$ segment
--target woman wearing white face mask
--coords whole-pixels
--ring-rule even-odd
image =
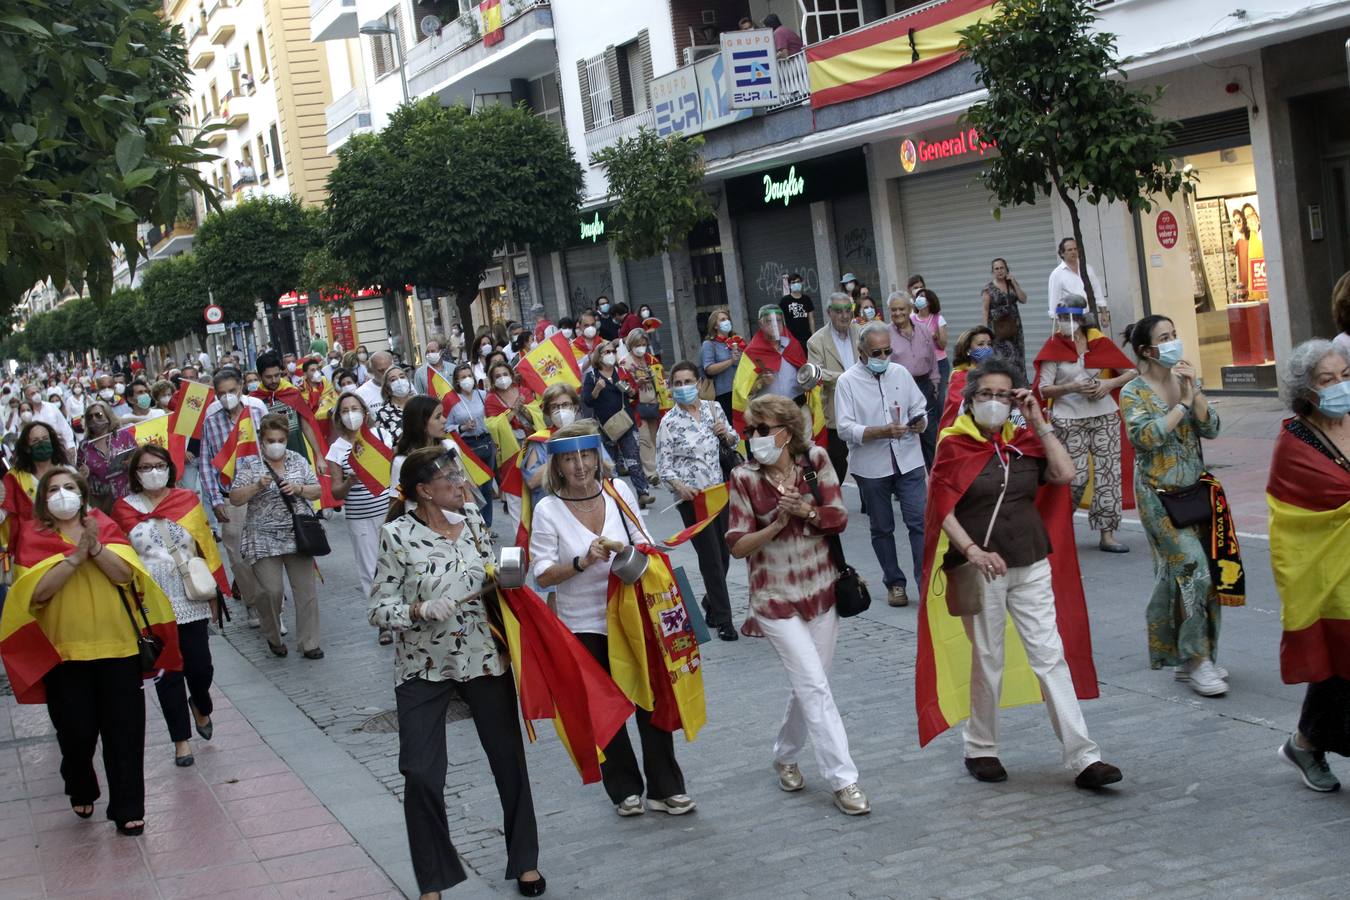
[[[535,400],[535,394],[530,388],[518,382],[514,372],[508,364],[499,362],[491,365],[487,373],[490,385],[485,401],[485,416],[490,419],[509,412],[512,431],[518,443],[536,430],[537,423],[529,407]]]
[[[849,816],[869,814],[871,805],[858,783],[859,773],[850,755],[847,736],[828,680],[838,629],[834,587],[838,572],[831,558],[827,535],[841,534],[848,523],[839,484],[825,449],[808,444],[802,410],[788,398],[763,393],[750,401],[745,413],[753,462],[732,470],[729,486],[729,519],[726,538],[732,557],[747,560],[751,609],[741,632],[749,637],[766,637],[786,669],[791,693],[772,753],[780,789],[793,793],[805,787],[798,759],[809,737],[819,769],[840,811]]]
[[[569,385],[559,383],[549,386],[542,395],[541,406],[546,422],[546,427],[535,431],[527,437],[521,463],[522,474],[526,485],[531,491],[532,504],[536,506],[545,494],[546,463],[549,457],[548,440],[559,429],[572,424],[577,418],[581,405],[577,391]]]
[[[1172,320],[1154,314],[1127,328],[1125,335],[1139,363],[1139,375],[1120,391],[1120,408],[1135,455],[1135,494],[1140,518],[1153,550],[1156,579],[1146,612],[1150,668],[1177,667],[1175,676],[1204,697],[1227,693],[1227,671],[1216,665],[1221,606],[1242,604],[1241,587],[1230,580],[1241,572],[1240,559],[1230,558],[1222,568],[1211,552],[1213,530],[1221,510],[1232,528],[1225,504],[1215,504],[1223,490],[1205,468],[1201,438],[1217,438],[1220,427],[1218,412],[1210,406],[1192,366],[1182,357],[1184,351]],[[1209,517],[1180,526],[1174,521],[1159,494],[1203,484]]]
[[[402,434],[402,426],[403,410],[414,395],[411,382],[402,367],[395,365],[386,370],[384,383],[381,388],[381,395],[384,402],[374,410],[375,421],[382,430],[390,436],[391,441],[397,442]]]
[[[306,659],[322,659],[318,602],[316,594],[313,557],[297,555],[292,513],[283,495],[295,503],[318,499],[322,490],[306,458],[286,447],[291,429],[285,415],[268,415],[262,421],[258,434],[262,456],[246,456],[239,460],[228,498],[232,507],[248,506],[240,546],[241,555],[252,567],[258,586],[255,606],[263,633],[273,654],[286,657],[288,650],[280,635],[280,611],[283,595],[282,570],[289,582],[294,603],[299,648]]]
[[[487,393],[476,387],[472,368],[461,363],[454,371],[455,400],[445,413],[445,429],[456,431],[472,453],[479,458],[489,470],[495,472],[497,449],[486,424]],[[493,483],[489,482],[482,486],[485,494],[485,503],[480,511],[489,529],[493,521],[492,498]],[[501,371],[495,366],[489,366],[490,370]]]
[[[341,396],[333,412],[333,439],[325,458],[335,498],[341,501],[361,585],[362,596],[369,597],[373,584],[380,529],[388,509],[388,489],[373,494],[361,479],[355,475],[349,461],[352,445],[363,428],[373,423],[364,401],[353,392]],[[392,642],[392,634],[385,628],[379,635],[379,642],[386,645]]]
[[[644,474],[649,485],[659,483],[655,457],[656,434],[664,411],[670,408],[671,400],[663,369],[656,357],[651,354],[647,331],[635,328],[625,339],[626,354],[620,365],[630,374],[637,389],[636,401],[638,450]]]
[[[1120,770],[1102,761],[1099,747],[1088,735],[1078,696],[1095,697],[1097,684],[1091,656],[1085,605],[1076,560],[1071,512],[1065,487],[1074,476],[1074,463],[1045,419],[1017,364],[995,356],[971,371],[964,393],[966,411],[943,433],[931,475],[926,521],[925,570],[929,573],[920,614],[930,624],[921,637],[920,658],[932,661],[930,671],[970,672],[970,716],[964,732],[964,766],[981,782],[1001,782],[1008,777],[998,757],[997,716],[1005,679],[1025,693],[1028,672],[1021,668],[1005,673],[1004,638],[1009,617],[1018,631],[1062,749],[1063,765],[1076,773],[1075,786],[1093,790],[1121,780]],[[943,574],[967,563],[983,581],[976,614],[960,616],[967,642],[947,610],[930,611],[954,578]],[[936,676],[929,674],[917,688],[922,743],[943,729],[934,725],[929,702],[936,705]],[[1009,419],[1014,405],[1021,411],[1028,427],[1016,427]]]
[[[638,394],[638,387],[630,372],[617,365],[617,342],[601,342],[591,354],[591,366],[585,374],[581,394],[587,401],[605,436],[605,443],[618,463],[621,473],[630,477],[638,495],[640,506],[644,508],[654,503],[639,455],[636,423],[638,419],[636,405]],[[620,413],[628,415],[627,424],[621,417]],[[627,427],[620,433],[620,425]]]
[[[191,557],[202,557],[216,579],[216,588],[225,593],[230,589],[205,512],[196,493],[176,486],[176,468],[167,450],[149,443],[135,450],[128,463],[131,492],[114,506],[112,517],[126,535],[158,586],[170,600],[176,620],[183,663],[182,672],[167,672],[154,682],[171,740],[175,743],[175,764],[180,767],[193,766],[194,759],[189,741],[194,720],[199,736],[210,741],[213,731],[211,690],[213,667],[207,630],[218,600],[195,600],[189,597],[182,573]]]

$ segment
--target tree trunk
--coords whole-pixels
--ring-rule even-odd
[[[470,283],[450,286],[455,298],[455,306],[460,318],[460,322],[465,338],[466,346],[472,346],[472,340],[475,334],[475,329],[473,321],[473,306],[477,299],[479,282],[476,280]]]
[[[1075,242],[1078,249],[1079,267],[1089,311],[1096,315],[1097,304],[1091,280],[1088,276],[1087,262],[1085,257],[1080,218],[1076,203],[1063,185],[1058,172],[1052,172],[1052,179],[1058,193],[1067,207],[1070,216],[1073,236]]]

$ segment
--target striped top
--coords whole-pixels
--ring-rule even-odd
[[[350,520],[360,520],[386,516],[389,507],[387,491],[375,497],[360,479],[355,479],[343,503],[344,517]],[[353,471],[348,462],[351,444],[346,438],[338,437],[331,443],[325,460],[338,464],[342,469],[345,479],[353,479]]]

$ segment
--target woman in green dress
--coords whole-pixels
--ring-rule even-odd
[[[1205,396],[1191,364],[1182,357],[1183,348],[1171,319],[1153,314],[1126,329],[1125,336],[1139,361],[1139,375],[1121,389],[1120,400],[1128,437],[1135,450],[1135,492],[1139,513],[1153,552],[1156,579],[1146,612],[1151,668],[1175,666],[1177,680],[1186,682],[1203,697],[1227,693],[1227,672],[1214,665],[1220,622],[1220,603],[1212,575],[1206,524],[1177,528],[1170,519],[1157,492],[1195,485],[1205,470],[1200,440],[1218,436],[1220,420]]]

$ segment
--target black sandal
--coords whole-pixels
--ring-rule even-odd
[[[72,801],[71,804],[72,811],[81,819],[88,819],[93,815],[94,809],[94,803],[83,804]],[[87,811],[81,812],[80,807],[88,807]]]
[[[119,834],[126,836],[139,836],[143,833],[145,825],[143,820],[139,820],[141,824],[137,825],[131,825],[127,823],[116,823],[116,829]]]

